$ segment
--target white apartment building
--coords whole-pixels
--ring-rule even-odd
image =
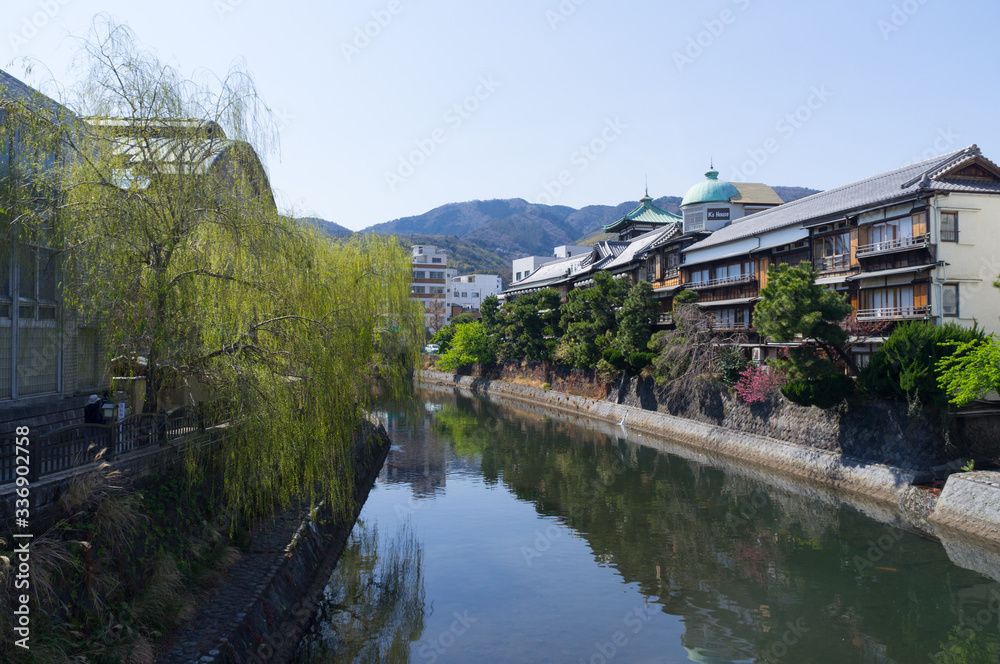
[[[448,325],[451,319],[452,308],[449,281],[457,275],[457,270],[447,267],[448,255],[446,251],[430,245],[415,245],[412,249],[412,284],[411,291],[414,299],[422,303],[425,313],[425,323],[428,331],[433,333]]]
[[[499,296],[503,289],[501,276],[496,275],[464,275],[451,278],[449,287],[451,298],[452,315],[467,312],[478,312],[484,299],[492,295]]]

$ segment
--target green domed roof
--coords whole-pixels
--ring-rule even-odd
[[[720,202],[730,202],[731,198],[739,195],[738,189],[733,185],[727,182],[718,180],[719,172],[713,169],[706,173],[706,180],[695,185],[689,189],[682,202],[681,206],[703,203]]]

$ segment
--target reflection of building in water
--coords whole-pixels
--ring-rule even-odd
[[[415,498],[429,497],[442,490],[446,484],[448,447],[445,441],[432,430],[432,412],[386,413],[380,414],[392,442],[390,452],[379,477],[381,481],[392,484],[410,484]]]

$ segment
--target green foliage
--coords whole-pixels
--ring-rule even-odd
[[[948,381],[942,372],[956,366],[979,344],[986,344],[986,337],[978,328],[968,329],[953,323],[937,325],[920,321],[899,324],[861,373],[858,384],[870,396],[880,398],[904,398],[911,401],[942,407],[948,403]],[[974,376],[962,376],[959,381],[974,379]]]
[[[652,334],[652,326],[658,313],[658,305],[654,299],[651,285],[647,282],[641,281],[631,288],[616,316],[618,331],[613,344],[622,354],[630,359],[629,363],[635,371],[631,356],[639,354],[645,354]],[[645,367],[648,363],[642,365],[639,369]]]
[[[987,339],[961,343],[954,347],[952,353],[941,358],[937,364],[938,386],[951,397],[951,402],[959,406],[963,406],[975,400],[985,397],[988,393],[1000,390],[1000,340],[994,334]]]
[[[453,317],[451,322],[435,334],[430,341],[440,346],[440,355],[445,353],[452,347],[452,340],[455,335],[458,326],[476,321],[476,315],[471,313],[463,313]]]
[[[492,364],[497,360],[493,345],[479,321],[458,325],[452,341],[452,347],[448,352],[444,353],[438,363],[439,367],[446,371],[450,371],[479,364],[484,365]]]
[[[717,349],[716,354],[716,363],[717,369],[722,378],[722,382],[729,387],[733,387],[741,378],[741,373],[751,365],[742,348],[735,346],[724,346]]]
[[[68,314],[100,326],[109,358],[121,357],[146,378],[145,411],[156,411],[167,390],[182,389],[230,404],[234,416],[226,444],[225,491],[228,505],[246,518],[266,514],[300,496],[326,500],[346,511],[353,507],[352,451],[355,430],[374,400],[377,381],[390,393],[406,389],[422,342],[422,311],[410,298],[410,256],[394,239],[366,236],[335,244],[277,212],[257,149],[264,155],[276,139],[274,125],[249,73],[236,68],[224,78],[204,84],[187,79],[136,45],[127,27],[99,24],[81,59],[90,69],[77,95],[80,113],[94,119],[75,123],[72,132],[22,133],[26,154],[43,153],[54,139],[63,159],[49,162],[46,186],[59,193],[47,197],[44,215],[33,208],[5,224],[58,250]],[[39,187],[29,179],[7,181],[13,201],[27,200]],[[187,458],[194,477],[201,469],[197,451]]]
[[[832,408],[850,397],[854,394],[856,387],[854,379],[849,376],[841,374],[832,374],[820,378],[809,380],[797,380],[788,383],[781,388],[782,394],[792,402],[802,406],[814,406],[824,409]]]
[[[559,359],[581,369],[593,369],[602,356],[602,352],[613,342],[617,331],[617,320],[615,310],[621,306],[629,289],[628,281],[616,279],[606,272],[601,271],[594,274],[594,283],[591,287],[571,291],[563,308],[561,324],[564,333],[560,343]],[[633,317],[641,317],[641,313],[633,312]]]
[[[768,278],[768,284],[761,292],[762,301],[756,305],[753,318],[760,334],[777,342],[790,342],[800,338],[813,340],[831,357],[836,356],[857,373],[855,364],[844,348],[850,336],[842,324],[853,310],[846,297],[815,283],[817,274],[810,264],[803,263],[795,267],[784,264],[770,267]],[[832,359],[822,362],[810,351],[798,353],[793,352],[782,366],[792,380],[813,379],[835,373]]]
[[[700,294],[697,291],[689,290],[683,290],[673,298],[673,308],[675,309],[685,305],[697,303],[700,298]]]
[[[501,311],[499,327],[502,341],[501,353],[504,358],[537,361],[550,360],[557,343],[558,323],[560,315],[560,294],[552,289],[544,289],[537,292],[519,296],[506,304]]]

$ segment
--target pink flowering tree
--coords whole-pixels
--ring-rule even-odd
[[[740,378],[733,388],[742,401],[749,404],[765,402],[779,389],[786,383],[786,377],[784,373],[773,368],[765,366],[761,367],[751,366],[740,373]]]

